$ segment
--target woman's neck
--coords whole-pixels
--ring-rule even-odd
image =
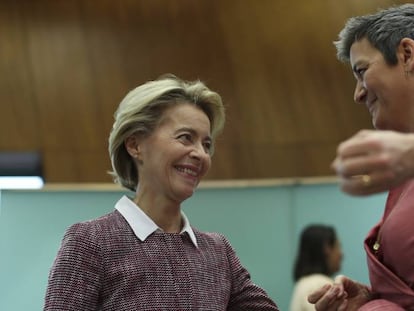
[[[170,233],[176,233],[180,232],[183,226],[183,223],[180,204],[178,204],[169,200],[165,200],[165,198],[151,198],[147,196],[143,195],[138,195],[134,198],[134,202],[139,206],[139,208],[143,211],[164,231]]]

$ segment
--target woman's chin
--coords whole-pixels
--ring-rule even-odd
[[[372,124],[375,129],[380,130],[387,130],[388,128],[386,122],[384,122],[384,121],[374,117],[372,119]]]
[[[194,193],[196,189],[195,187],[186,187],[186,189],[182,189],[180,192],[180,197],[182,198],[182,202],[183,201],[191,197]]]

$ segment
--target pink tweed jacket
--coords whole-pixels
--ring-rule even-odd
[[[44,310],[74,310],[79,311],[114,310],[118,311],[157,310],[191,311],[200,310],[206,311],[231,310],[278,310],[276,305],[261,288],[252,283],[249,273],[242,265],[226,238],[216,233],[203,233],[193,228],[197,240],[198,248],[192,243],[187,233],[177,234],[154,232],[144,241],[140,241],[134,234],[128,223],[119,212],[116,210],[95,220],[73,225],[66,232],[50,273],[44,306]]]

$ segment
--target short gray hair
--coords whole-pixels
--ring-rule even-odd
[[[210,90],[204,83],[199,80],[193,81],[185,81],[171,74],[166,74],[155,80],[150,81],[130,91],[121,102],[114,115],[115,120],[109,138],[109,153],[113,171],[110,172],[116,182],[130,190],[135,191],[139,182],[139,178],[136,166],[134,160],[129,154],[125,146],[126,139],[132,135],[138,134],[142,137],[147,137],[154,131],[165,109],[170,106],[179,103],[190,103],[195,105],[201,109],[209,118],[211,126],[211,135],[214,143],[215,138],[223,130],[225,119],[225,111],[221,97],[218,93]]]
[[[397,65],[396,49],[403,38],[409,38],[414,39],[414,4],[404,4],[399,6],[393,6],[386,9],[380,10],[373,14],[364,15],[350,18],[346,23],[344,28],[340,31],[338,40],[333,42],[337,50],[337,58],[343,62],[350,62],[350,50],[353,43],[366,37],[372,45],[382,53],[386,62],[390,65]]]

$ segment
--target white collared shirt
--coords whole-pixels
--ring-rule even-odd
[[[154,232],[158,230],[163,231],[162,229],[158,227],[152,219],[146,214],[131,200],[125,195],[115,204],[115,207],[127,221],[135,234],[141,241],[145,241],[146,238]],[[193,244],[198,247],[197,241],[194,233],[191,227],[188,219],[182,211],[181,213],[184,224],[180,234],[186,232],[187,232]]]

